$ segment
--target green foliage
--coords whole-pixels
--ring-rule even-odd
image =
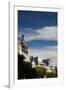
[[[57,73],[49,72],[46,73],[47,78],[52,78],[57,77]]]
[[[43,78],[44,76],[45,74],[46,76],[47,70],[47,69],[42,67],[36,66],[38,67],[34,68],[36,72],[37,78]]]

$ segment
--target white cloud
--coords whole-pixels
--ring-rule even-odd
[[[33,56],[38,56],[40,58],[44,59],[45,58],[49,58],[53,60],[54,60],[55,65],[57,65],[57,57],[58,57],[57,53],[58,55],[57,50],[57,46],[50,46],[46,47],[44,50],[44,48],[40,49],[30,49],[30,47],[28,51],[29,53],[29,57],[30,55]]]
[[[34,29],[32,33],[31,31],[28,33],[24,33],[25,36],[25,40],[27,41],[36,40],[57,40],[57,31],[58,33],[57,28],[56,26],[48,26],[40,29],[35,30]],[[41,49],[34,49],[30,48],[32,49],[29,48],[28,52],[29,50],[29,55],[38,56],[40,58],[54,58],[56,64],[57,62],[57,46],[49,46],[45,47]],[[20,37],[23,33],[21,32],[19,32],[18,34]],[[28,28],[28,30],[29,30],[29,29]],[[32,30],[32,29],[31,28],[31,30]]]
[[[34,33],[25,33],[25,39],[26,41],[37,40],[57,40],[57,31],[58,33],[57,28],[56,26],[48,26],[43,28],[35,30],[34,29]]]
[[[46,50],[57,51],[57,46],[48,46],[44,48]],[[43,49],[43,48],[42,47],[42,49]]]
[[[49,47],[39,49],[35,49],[29,48],[29,55],[39,56],[40,58],[49,57],[50,58],[58,56],[57,55],[57,46],[47,46]]]

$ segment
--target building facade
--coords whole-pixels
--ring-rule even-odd
[[[28,62],[30,61],[28,55],[28,47],[24,39],[24,35],[23,34],[21,40],[18,41],[18,53],[19,55],[23,55],[25,57],[25,61]]]

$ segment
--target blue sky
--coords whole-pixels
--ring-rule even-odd
[[[40,50],[41,51],[42,49],[42,53],[44,51],[49,51],[47,52],[53,51],[51,53],[55,51],[57,51],[57,31],[58,33],[57,28],[57,12],[43,12],[39,11],[41,12],[37,11],[23,11],[19,10],[18,13],[18,37],[22,37],[21,36],[23,33],[25,37],[25,41],[27,42],[28,46],[31,51],[31,52],[35,50],[35,52]]]
[[[24,28],[30,28],[37,29],[42,28],[46,26],[57,26],[57,13],[53,12],[40,12],[36,11],[38,12],[34,11],[18,11],[18,21],[19,23],[18,24],[19,28],[18,26],[19,30],[23,29]],[[22,30],[22,31],[23,31],[24,30]]]

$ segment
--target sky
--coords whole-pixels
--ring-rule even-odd
[[[18,10],[18,38],[20,38],[23,33],[24,37],[29,49],[27,50],[29,50],[29,54],[35,56],[37,56],[41,58],[53,58],[57,59],[57,44],[58,46],[57,37],[57,32],[58,34],[57,26],[58,28],[57,21],[57,12],[48,12],[44,11],[46,12],[38,11],[26,11]]]

